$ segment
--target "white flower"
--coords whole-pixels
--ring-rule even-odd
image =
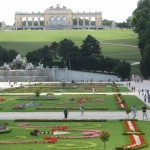
[[[127,121],[128,125],[129,125],[130,131],[135,131],[135,129],[131,121]]]
[[[53,135],[57,136],[55,135],[61,135],[70,134],[70,132],[58,131],[54,131],[53,134]]]

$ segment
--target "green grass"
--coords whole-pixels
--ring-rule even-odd
[[[3,42],[46,42],[59,41],[65,38],[71,39],[72,40],[77,44],[81,44],[83,39],[89,34],[93,36],[98,40],[108,40],[133,38],[137,38],[137,34],[130,30],[125,30],[127,31],[123,32],[120,30],[34,30],[27,30],[25,31],[0,31],[0,41]]]
[[[110,136],[109,140],[106,143],[107,150],[113,150],[116,148],[114,147],[122,146],[128,144],[129,144],[129,140],[128,136],[123,135],[124,131],[124,128],[122,122],[118,121],[109,121],[107,122],[81,122],[83,123],[77,122],[30,122],[31,127],[32,126],[45,126],[45,128],[37,128],[41,131],[50,131],[50,127],[55,126],[60,126],[67,125],[70,130],[74,129],[77,130],[96,130],[105,131],[109,132]],[[15,150],[42,150],[40,149],[49,150],[47,149],[56,150],[66,150],[70,149],[81,150],[89,149],[96,150],[103,150],[103,145],[104,143],[99,139],[101,138],[92,138],[88,139],[58,139],[58,141],[54,144],[6,144],[2,144],[0,145],[0,149]],[[22,140],[39,140],[46,136],[51,136],[51,134],[44,134],[36,136],[31,136],[30,134],[30,130],[34,129],[26,127],[26,128],[17,127],[17,124],[19,124],[19,122],[9,121],[5,121],[9,123],[9,128],[12,129],[12,132],[5,134],[0,134],[0,141],[6,140],[7,141],[18,141],[17,135],[18,136],[22,136],[26,139],[20,139],[20,142]],[[150,132],[149,126],[149,122],[138,121],[137,124],[140,128],[145,134],[144,136],[147,141],[150,141],[150,136],[148,136]],[[71,132],[71,136],[81,135],[81,133],[79,132],[75,132],[69,131]],[[149,147],[144,149],[145,150],[149,150]]]
[[[140,53],[138,48],[136,47],[130,47],[118,45],[117,46],[115,45],[102,45],[102,51],[103,49],[102,53],[103,55],[109,57],[121,60],[136,62],[136,61],[140,61],[141,59]]]
[[[101,42],[102,52],[105,55],[109,56],[113,58],[118,58],[128,60],[136,60],[134,61],[140,60],[140,56],[138,48],[129,46],[122,46],[112,45],[113,44],[120,44],[137,46],[138,41],[137,34],[130,30],[124,30],[122,33],[122,30],[47,30],[49,31],[41,30],[28,30],[24,31],[0,31],[0,46],[2,46],[9,49],[12,48],[17,50],[18,52],[24,56],[27,52],[35,50],[47,44],[48,45],[54,41],[58,42],[64,39],[65,38],[69,39],[73,41],[79,46],[83,43],[82,42],[89,34],[93,36],[98,40]],[[136,55],[132,55],[131,58],[128,59],[129,55],[130,54],[125,54],[123,58],[119,58],[122,56],[118,56],[118,54],[127,53],[136,53],[134,52],[138,53]],[[105,44],[108,43],[112,43],[111,45],[109,44]]]
[[[86,111],[102,111],[97,109],[102,108],[106,108],[108,109],[103,111],[119,111],[122,109],[119,109],[116,101],[115,100],[113,95],[100,95],[96,94],[90,95],[83,94],[85,95],[79,94],[81,95],[68,95],[56,96],[60,99],[58,100],[39,100],[37,101],[33,99],[34,100],[15,100],[19,97],[17,96],[4,96],[2,97],[7,99],[6,100],[2,102],[0,102],[0,108],[2,108],[1,112],[36,112],[43,111],[41,112],[52,111],[56,111],[63,112],[63,110],[66,106],[69,110],[70,111],[80,111],[79,107],[80,109],[81,104],[77,102],[78,99],[83,98],[88,98],[88,100],[84,101],[85,112]],[[144,103],[135,96],[131,96],[129,95],[127,96],[123,96],[126,102],[128,107],[130,108],[134,105],[136,105],[138,110],[141,110],[142,106],[143,108]],[[13,109],[16,105],[21,104],[27,104],[32,101],[33,103],[33,101],[40,105],[36,106],[29,106],[24,109],[20,110],[17,110]],[[53,108],[49,110],[45,109],[40,110],[36,110],[36,108]],[[94,108],[96,110],[87,110],[90,108]],[[71,98],[72,98],[76,99],[72,101]],[[95,100],[102,100],[102,102],[98,101]]]
[[[114,92],[112,91],[112,87],[111,85],[113,84],[106,83],[108,84],[102,83],[83,83],[85,84],[79,83],[66,83],[65,87],[62,86],[62,84],[54,84],[42,83],[44,84],[40,84],[28,86],[23,87],[15,88],[12,89],[12,88],[4,90],[1,90],[0,92],[5,93],[25,93],[23,92],[30,93],[35,93],[35,90],[37,86],[40,90],[40,92],[44,92],[45,94],[45,92],[50,94],[51,93],[58,93],[59,91],[59,93],[76,92],[81,92],[79,93],[86,92],[93,92],[93,87],[96,88],[96,92]],[[128,92],[129,90],[125,87],[121,85],[122,86],[119,86],[120,93],[121,92]]]
[[[37,84],[36,87],[38,87],[39,88],[41,92],[45,93],[45,92],[53,95],[53,93],[66,93],[66,94],[54,96],[59,99],[43,100],[42,97],[37,100],[33,98],[31,99],[29,95],[28,98],[24,99],[19,96],[11,96],[11,93],[33,93],[35,92],[35,84],[34,86],[24,87],[6,90],[0,91],[3,93],[9,93],[9,96],[0,96],[6,99],[5,101],[0,102],[0,108],[2,108],[1,112],[20,112],[18,111],[26,112],[47,111],[62,111],[66,107],[72,111],[79,111],[79,109],[81,104],[77,101],[82,98],[84,99],[88,98],[88,100],[84,100],[84,106],[86,111],[98,111],[106,110],[111,111],[115,111],[120,110],[118,107],[117,103],[115,100],[113,95],[99,94],[93,94],[92,89],[94,87],[96,88],[96,92],[100,92],[98,93],[105,92],[113,92],[111,84],[97,83],[91,83],[81,84],[77,83],[73,84],[66,84],[65,88],[63,88],[61,84],[44,83],[42,84]],[[126,95],[128,96],[123,96],[126,102],[128,107],[131,107],[136,104],[139,111],[142,107],[144,103],[141,101],[135,96]],[[27,104],[31,102],[35,102],[39,105],[37,106],[29,106],[24,109],[19,110],[13,109],[16,105],[21,104]],[[120,84],[117,84],[118,87],[120,92],[130,92],[127,88]],[[75,92],[73,93],[79,92],[82,94],[69,94],[69,92]],[[85,94],[86,92],[90,93],[92,94]],[[81,93],[84,92],[84,94]],[[71,99],[74,98],[74,100]]]

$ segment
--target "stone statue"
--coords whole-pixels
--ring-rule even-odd
[[[27,67],[24,69],[31,70],[29,69],[34,69],[34,65],[30,62],[31,63],[27,63]]]
[[[43,64],[39,63],[39,64],[36,68],[30,61],[28,64],[25,58],[22,58],[20,54],[19,53],[16,57],[10,64],[4,63],[4,65],[0,67],[0,69],[10,70],[11,69],[12,70],[19,69],[23,70],[24,69],[30,70],[35,69],[43,69],[43,67],[44,69]]]
[[[11,69],[9,65],[10,64],[4,63],[4,65],[0,67],[0,69],[6,70],[10,70]]]
[[[43,64],[39,63],[39,66],[35,67],[38,69],[43,69],[43,67],[44,69]]]
[[[22,59],[20,54],[19,53],[16,57],[16,61],[21,61]]]

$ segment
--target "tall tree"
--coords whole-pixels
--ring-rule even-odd
[[[59,43],[58,44],[55,40],[55,42],[52,42],[50,46],[50,50],[52,54],[52,56],[54,60],[55,64],[58,57],[59,53],[58,55],[58,51]]]
[[[17,58],[15,57],[19,54],[18,53],[16,50],[10,49],[9,51],[8,49],[9,57],[9,62],[12,62],[14,58]]]
[[[94,71],[98,70],[99,60],[99,59],[101,55],[101,49],[99,41],[94,38],[93,36],[89,35],[88,35],[83,42],[80,49],[81,55],[80,59],[82,67],[82,69],[87,70],[94,70]]]
[[[101,51],[100,42],[93,37],[94,36],[88,35],[85,39],[84,41],[83,39],[83,44],[81,46],[81,55],[84,56],[85,56],[100,55],[101,53]]]
[[[122,63],[121,61],[116,65],[114,70],[117,75],[123,80],[128,79],[130,79],[131,69],[131,64],[127,62],[123,61]]]
[[[76,51],[78,51],[78,47],[74,44],[74,42],[68,39],[65,39],[59,42],[59,47],[58,48],[59,54],[62,58],[64,63],[64,65],[69,67],[70,70],[71,68],[71,60],[74,56],[75,58],[75,56],[78,52]]]
[[[149,75],[150,77],[150,73],[147,72],[150,72],[145,70],[148,69],[149,71],[150,62],[146,60],[150,59],[150,56],[145,54],[149,54],[148,50],[150,39],[150,0],[140,0],[138,3],[137,7],[133,13],[132,18],[132,26],[134,27],[134,31],[138,33],[139,37],[139,46],[142,58],[140,65],[141,71],[144,77],[146,77],[146,79]]]

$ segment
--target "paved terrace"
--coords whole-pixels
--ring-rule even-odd
[[[1,112],[0,115],[0,120],[6,120],[23,119],[60,119],[64,119],[64,117],[63,112]],[[80,112],[69,112],[68,120],[69,119],[106,119],[110,120],[121,119],[127,119],[128,117],[125,111],[112,111],[90,112],[86,112],[85,110],[85,113],[82,117]],[[150,81],[146,80],[145,79],[142,83],[140,82],[141,83],[130,82],[130,87],[128,87],[131,91],[131,87],[134,86],[135,86],[135,92],[124,92],[121,94],[126,95],[134,95],[138,97],[142,101],[144,101],[144,96],[139,94],[138,90],[143,88],[144,90],[147,89],[150,91]],[[1,82],[0,85],[1,89],[12,88],[10,84],[7,82]],[[142,115],[142,111],[139,111],[138,110],[136,119],[141,120],[143,120]],[[13,84],[13,87],[18,87],[22,85],[28,85],[29,83],[25,82],[21,83]],[[15,94],[9,93],[2,93],[1,95],[21,95],[18,93],[13,93]],[[123,86],[127,86],[127,82],[117,82],[123,84],[125,85]],[[92,92],[88,93],[75,93],[78,94],[92,94]],[[95,93],[98,94],[115,94],[113,93]],[[147,111],[148,117],[150,117],[150,110]],[[68,94],[66,93],[54,93],[55,95],[60,94]],[[150,103],[148,103],[148,99],[146,103],[150,108]],[[33,95],[35,93],[29,93],[29,95]],[[132,114],[131,115],[130,113],[129,118],[132,118]],[[45,95],[47,93],[42,93],[42,95]],[[24,95],[27,95],[27,93],[24,93]],[[73,93],[68,93],[71,94],[75,94]],[[148,121],[150,120],[146,120],[144,121]],[[31,83],[31,84],[35,84],[33,83]]]

